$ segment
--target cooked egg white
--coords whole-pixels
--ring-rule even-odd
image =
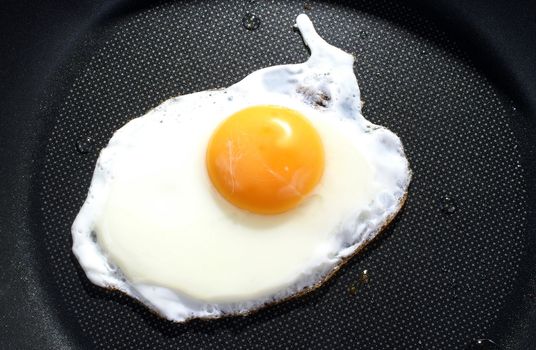
[[[72,227],[73,251],[89,279],[99,286],[117,289],[137,299],[161,315],[173,321],[245,313],[269,303],[282,300],[317,286],[347,258],[375,236],[397,212],[403,203],[411,175],[399,138],[387,129],[373,125],[364,119],[361,113],[359,89],[353,71],[353,57],[321,40],[306,14],[297,17],[297,26],[312,55],[305,63],[270,67],[252,73],[236,84],[221,90],[200,92],[170,99],[119,129],[99,156],[87,198]],[[319,136],[321,147],[314,152],[323,171],[308,193],[300,195],[299,201],[277,212],[257,212],[233,201],[235,187],[226,193],[216,185],[207,170],[207,149],[216,131],[230,116],[251,107],[268,109],[269,105],[286,109],[303,116]]]

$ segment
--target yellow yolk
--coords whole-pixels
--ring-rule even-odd
[[[319,135],[311,123],[299,112],[283,107],[267,105],[260,105],[244,109],[230,116],[214,132],[209,142],[206,157],[206,164],[209,176],[216,189],[227,201],[240,208],[259,214],[277,214],[296,207],[301,201],[316,185],[322,176],[324,168],[324,149]]]

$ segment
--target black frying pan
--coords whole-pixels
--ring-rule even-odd
[[[536,4],[531,1],[410,1],[403,3],[387,0],[326,3],[314,1],[179,1],[158,3],[128,1],[80,0],[76,1],[4,1],[0,7],[0,91],[2,109],[0,131],[1,281],[0,343],[4,349],[55,349],[88,348],[119,349],[233,348],[466,349],[536,349],[536,262],[535,258],[536,154],[534,143],[536,110]],[[307,54],[298,34],[290,29],[297,14],[306,11],[327,41],[357,55],[356,69],[365,102],[364,115],[374,122],[387,126],[402,137],[415,174],[406,207],[392,227],[320,289],[304,297],[265,309],[253,315],[177,325],[160,319],[125,296],[98,288],[89,283],[71,255],[70,225],[84,199],[96,157],[115,129],[171,96],[229,85],[262,66],[303,61]],[[248,12],[260,18],[260,27],[248,31],[241,21]],[[359,276],[368,271],[368,282]]]

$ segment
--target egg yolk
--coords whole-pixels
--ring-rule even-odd
[[[237,112],[225,120],[214,132],[209,142],[206,157],[206,164],[209,176],[215,188],[227,201],[240,208],[259,214],[275,214],[284,212],[297,206],[306,195],[310,193],[320,180],[324,170],[324,151],[320,136],[311,123],[299,112],[279,106],[261,105],[247,108]]]

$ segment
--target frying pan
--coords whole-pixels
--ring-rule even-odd
[[[3,1],[0,10],[1,39],[0,194],[1,220],[0,343],[3,349],[175,349],[179,348],[456,349],[536,349],[536,261],[534,252],[536,237],[536,152],[534,144],[536,109],[536,5],[530,1],[418,1],[362,0],[353,2],[289,1],[169,1],[165,2],[84,0],[72,1],[21,1]],[[98,152],[118,127],[169,97],[232,84],[254,70],[271,65],[304,61],[308,53],[291,27],[297,14],[307,12],[325,40],[358,56],[355,70],[361,86],[366,117],[395,131],[402,139],[415,174],[406,207],[392,226],[325,285],[307,296],[270,307],[250,316],[176,324],[160,319],[119,293],[105,291],[89,283],[70,252],[70,226],[85,196]],[[242,24],[245,14],[257,15],[261,26]]]

